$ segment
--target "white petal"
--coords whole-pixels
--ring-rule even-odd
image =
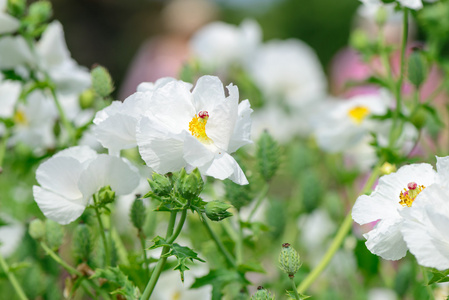
[[[9,118],[13,115],[14,111],[14,107],[19,97],[21,90],[21,85],[19,82],[9,81],[4,81],[0,83],[0,117]]]
[[[140,178],[138,174],[138,170],[120,158],[104,154],[100,154],[97,158],[90,162],[87,168],[82,173],[78,185],[83,194],[85,199],[88,199],[101,188],[109,185],[113,191],[115,191],[116,195],[124,195],[130,193],[137,187]]]
[[[77,219],[85,210],[86,204],[82,197],[77,199],[68,199],[51,191],[42,188],[38,186],[33,186],[33,194],[36,202],[43,213],[46,217],[54,221],[64,225],[69,223]]]
[[[244,145],[252,143],[251,136],[251,123],[252,125],[251,117],[251,113],[254,111],[250,108],[250,104],[248,100],[244,100],[239,104],[238,109],[238,115],[235,126],[233,134],[229,143],[228,150],[229,153],[232,153]]]
[[[33,57],[28,45],[23,37],[19,36],[6,36],[0,38],[0,69],[12,69],[20,65],[32,63],[33,61]]]
[[[437,160],[436,165],[438,176],[438,183],[446,186],[449,186],[449,156],[445,156],[447,157],[436,157]]]
[[[70,157],[53,157],[40,165],[36,171],[36,178],[38,182],[42,187],[68,199],[78,199],[83,196],[78,188],[78,181],[83,168],[81,163],[75,159]]]
[[[222,180],[228,178],[238,184],[243,185],[248,184],[246,177],[238,164],[233,157],[223,151],[222,153],[217,153],[214,159],[211,164],[199,168],[201,173]]]
[[[85,162],[93,159],[97,157],[98,155],[94,150],[87,146],[75,146],[63,150],[55,154],[53,157],[68,157],[76,159],[78,161],[83,164]]]
[[[25,229],[23,225],[17,221],[13,219],[8,215],[0,214],[0,219],[4,221],[8,224],[0,227],[0,254],[5,258],[6,258],[15,252],[22,239],[25,232]]]
[[[50,23],[42,35],[41,39],[36,47],[39,54],[45,63],[46,67],[56,66],[62,64],[66,60],[70,59],[70,54],[67,48],[64,36],[62,25],[57,21]]]
[[[196,112],[203,111],[207,111],[210,113],[218,103],[224,101],[225,97],[223,85],[221,81],[218,77],[206,75],[199,78],[193,91],[192,90],[193,102]]]
[[[93,127],[93,131],[96,137],[102,146],[113,151],[117,151],[123,149],[127,149],[135,147],[137,145],[136,140],[136,133],[137,119],[133,117],[118,113],[120,114],[115,114]]]
[[[20,26],[20,21],[15,18],[7,14],[0,11],[0,34],[11,33],[17,30]]]
[[[423,7],[422,2],[421,0],[398,0],[403,6],[416,10],[421,9]]]
[[[352,210],[352,216],[355,222],[361,225],[376,221],[381,219],[388,218],[398,218],[399,216],[397,213],[397,207],[387,198],[377,197],[373,197],[365,195],[360,195],[357,199]]]
[[[184,158],[186,162],[194,167],[199,167],[204,165],[208,163],[214,159],[214,153],[210,150],[197,139],[188,133],[184,131],[184,154],[183,158]]]
[[[373,230],[368,233],[364,235],[367,239],[366,245],[369,250],[374,254],[378,255],[385,259],[390,260],[398,260],[406,255],[407,250],[407,246],[403,239],[402,235],[400,231],[402,219],[397,220],[383,220],[378,223]]]
[[[186,163],[183,157],[184,142],[182,133],[178,134],[173,134],[167,127],[154,120],[145,117],[138,123],[136,138],[140,153],[142,158],[146,163],[150,167],[157,172],[163,174],[180,170],[183,167],[185,167]]]

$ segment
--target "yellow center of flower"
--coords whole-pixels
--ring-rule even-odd
[[[424,185],[419,185],[415,182],[411,182],[407,184],[407,189],[405,188],[401,191],[399,196],[400,200],[399,204],[400,203],[403,206],[411,207],[413,202],[417,196],[425,187]]]
[[[177,291],[173,294],[172,295],[172,300],[181,300],[181,292]]]
[[[369,108],[368,108],[364,106],[357,106],[349,110],[348,114],[352,121],[358,125],[368,116],[370,112]]]
[[[208,143],[212,140],[207,136],[206,131],[206,126],[209,115],[207,111],[200,111],[197,115],[196,113],[194,117],[189,123],[189,130],[193,136],[197,138],[199,140],[204,143]]]
[[[13,117],[15,123],[23,125],[28,125],[28,121],[26,116],[24,112],[20,110],[17,110]]]

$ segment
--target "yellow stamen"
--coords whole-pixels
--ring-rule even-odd
[[[412,189],[408,189],[404,188],[403,191],[401,191],[399,196],[400,200],[399,204],[400,203],[403,206],[411,207],[413,202],[416,199],[417,195],[426,187],[423,185],[419,185]]]
[[[205,116],[204,112],[199,112],[198,115],[196,113],[194,118],[190,121],[189,126],[189,130],[193,136],[194,136],[199,140],[204,143],[210,143],[211,139],[206,135],[206,126],[208,118],[209,118],[207,113],[207,111]]]
[[[370,111],[366,106],[357,106],[349,110],[348,114],[351,119],[358,125],[369,115]]]
[[[28,125],[28,121],[26,116],[24,112],[21,110],[17,110],[13,117],[15,123],[23,125]]]

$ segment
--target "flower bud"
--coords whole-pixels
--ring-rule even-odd
[[[425,59],[420,51],[413,51],[409,57],[408,58],[408,68],[407,72],[408,78],[413,85],[418,89],[425,80],[427,75],[427,65]]]
[[[52,7],[50,2],[48,1],[38,1],[31,4],[30,5],[28,11],[28,17],[30,21],[34,24],[39,24],[43,23],[47,21],[51,18],[52,14]]]
[[[161,197],[166,196],[168,196],[171,192],[173,188],[173,185],[169,178],[165,176],[161,175],[157,173],[153,173],[152,178],[154,179],[152,180],[148,179],[148,182],[154,194]]]
[[[272,300],[276,299],[272,295],[271,293],[261,286],[259,286],[256,293],[252,295],[251,300]]]
[[[46,231],[44,222],[42,220],[38,219],[35,219],[31,221],[29,225],[29,233],[32,238],[38,240],[38,239],[42,239],[45,235]]]
[[[282,249],[279,258],[280,267],[284,272],[288,274],[289,277],[294,277],[294,276],[297,272],[301,266],[300,256],[295,249],[292,248],[289,243],[285,243],[282,245]]]
[[[92,237],[91,232],[88,226],[84,224],[79,224],[76,228],[74,233],[73,240],[73,249],[75,257],[81,261],[87,261],[93,248]]]
[[[105,204],[112,203],[115,199],[115,192],[111,190],[110,185],[103,187],[99,190],[98,195],[99,203],[101,204]]]
[[[92,89],[90,88],[81,93],[81,94],[79,97],[79,102],[80,106],[82,109],[86,109],[92,107],[94,103],[95,99],[95,91]]]
[[[412,115],[410,117],[410,122],[418,129],[419,129],[423,128],[426,123],[428,117],[428,113],[425,108],[424,109],[421,105],[420,107],[416,109]]]
[[[59,248],[62,245],[63,241],[64,232],[62,226],[56,222],[49,219],[48,218],[45,222],[46,236],[46,240],[49,247],[54,250]]]
[[[380,27],[384,26],[388,18],[388,13],[387,9],[383,6],[380,6],[377,10],[375,17],[375,20],[378,26]]]
[[[197,168],[188,175],[183,168],[179,175],[178,179],[176,183],[177,190],[183,198],[191,200],[198,196],[202,192],[204,185],[203,180],[200,173]]]
[[[381,166],[380,170],[381,174],[386,175],[390,174],[391,173],[396,172],[396,166],[391,164],[387,162],[386,162]]]
[[[356,50],[361,51],[365,49],[370,45],[370,41],[368,36],[365,31],[364,31],[360,29],[356,29],[351,33],[349,42],[350,46]]]
[[[91,71],[92,85],[92,86],[95,91],[98,95],[102,97],[106,97],[110,95],[114,90],[114,87],[112,79],[107,69],[101,66],[97,66]]]
[[[144,225],[146,214],[146,209],[143,203],[142,199],[136,198],[133,203],[131,207],[130,214],[130,218],[132,223],[139,231],[142,230],[143,225]]]
[[[256,155],[258,162],[258,168],[260,173],[262,177],[265,181],[269,181],[274,175],[279,165],[279,148],[276,142],[268,132],[264,131],[260,137],[257,143],[257,150]]]
[[[15,17],[19,17],[23,16],[24,13],[26,8],[26,0],[8,0],[7,3],[7,10],[9,14]]]
[[[205,211],[206,215],[210,220],[215,221],[220,221],[224,219],[233,215],[233,214],[227,211],[227,209],[231,208],[232,206],[224,202],[218,201],[212,201],[208,203],[207,203],[205,207]]]

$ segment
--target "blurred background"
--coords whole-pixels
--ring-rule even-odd
[[[229,0],[204,0],[190,8],[183,7],[182,1],[149,0],[51,0],[54,7],[54,15],[63,25],[68,46],[74,59],[81,65],[89,67],[97,63],[105,66],[109,69],[118,88],[113,96],[122,100],[126,93],[119,93],[133,61],[139,53],[144,56],[155,49],[151,45],[169,35],[179,42],[167,43],[165,48],[159,48],[159,52],[166,53],[170,51],[184,52],[179,41],[184,39],[186,44],[191,34],[202,25],[217,19],[237,26],[243,19],[250,18],[257,20],[262,28],[263,40],[295,38],[301,39],[315,50],[327,74],[333,56],[347,44],[354,14],[360,2],[356,0]]]

